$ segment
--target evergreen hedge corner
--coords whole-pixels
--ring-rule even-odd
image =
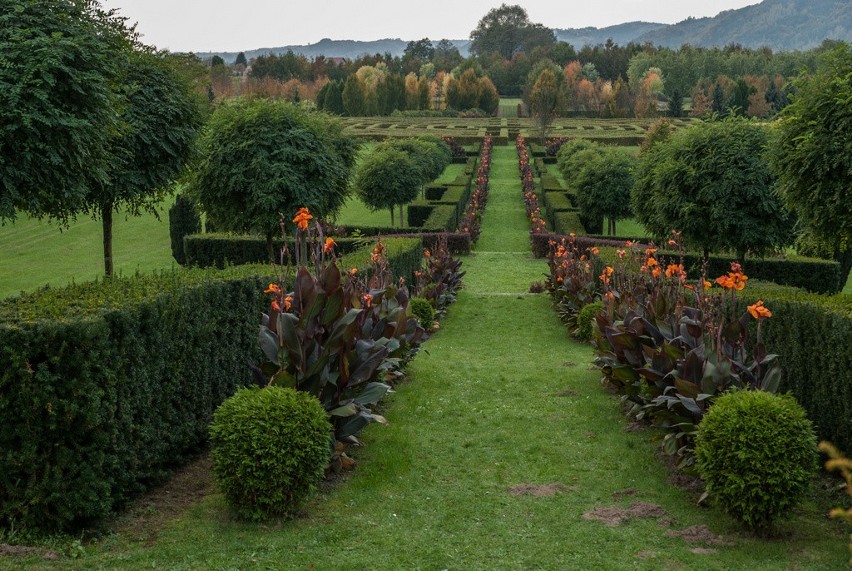
[[[180,193],[176,198],[174,204],[168,211],[171,247],[172,255],[179,265],[186,265],[186,257],[184,247],[184,236],[201,233],[201,219],[193,201]]]
[[[251,379],[245,361],[257,353],[257,326],[261,281],[255,277],[228,281],[213,281],[166,291],[158,295],[60,319],[48,318],[0,322],[0,409],[3,417],[0,432],[0,524],[54,530],[68,530],[92,524],[166,476],[169,469],[195,453],[205,441],[211,415],[220,402]],[[121,285],[132,290],[135,281],[121,279]],[[90,298],[96,308],[97,296]]]

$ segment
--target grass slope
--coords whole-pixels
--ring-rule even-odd
[[[588,346],[569,341],[546,296],[525,293],[530,282],[539,278],[546,266],[529,255],[527,223],[523,210],[513,147],[495,148],[491,195],[477,252],[464,260],[467,282],[440,331],[410,365],[409,379],[393,396],[386,413],[390,426],[372,425],[366,432],[367,447],[358,452],[359,468],[346,480],[327,489],[308,506],[307,515],[294,521],[261,526],[233,522],[220,495],[209,496],[170,524],[150,543],[118,535],[93,546],[84,560],[51,562],[29,559],[26,563],[46,568],[288,569],[623,570],[840,569],[848,556],[842,526],[824,521],[823,507],[806,506],[781,528],[781,539],[763,540],[741,534],[721,512],[695,507],[692,496],[668,483],[664,467],[656,458],[652,432],[628,432],[617,401],[602,390],[588,364],[593,354]],[[635,518],[614,528],[582,517],[593,508],[628,507],[637,501],[653,503],[666,513],[662,518]],[[730,545],[709,545],[667,536],[666,532],[703,524]]]
[[[69,283],[88,281],[103,276],[102,221],[82,216],[62,231],[57,224],[22,216],[13,223],[8,223],[0,227],[0,298],[31,290],[47,284],[58,287]],[[171,254],[168,219],[168,211],[174,200],[169,197],[159,209],[160,220],[149,214],[127,218],[121,213],[114,214],[113,251],[116,273],[131,275],[137,271],[146,272],[157,269],[167,269],[176,264]]]

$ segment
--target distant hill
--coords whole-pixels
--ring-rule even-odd
[[[554,29],[557,39],[569,43],[578,50],[587,45],[592,46],[605,43],[610,37],[616,44],[625,45],[642,35],[667,28],[668,24],[642,22],[631,22],[602,28],[590,27],[575,29]]]
[[[817,47],[826,39],[852,41],[852,2],[848,0],[765,0],[759,4],[738,9],[725,11],[712,18],[688,19],[676,24],[650,31],[636,37],[634,41],[638,43],[650,42],[655,45],[677,48],[686,43],[696,46],[711,47],[737,43],[749,48],[769,47],[778,51],[803,50]]]
[[[387,52],[394,56],[402,56],[409,41],[398,39],[384,39],[372,41],[344,40],[334,40],[326,38],[314,44],[304,45],[295,45],[245,50],[245,55],[248,59],[272,53],[279,55],[290,51],[311,58],[321,55],[328,57],[338,57],[353,59],[366,54],[372,55],[378,53],[383,54]],[[196,54],[202,59],[212,58],[213,55],[218,55],[224,59],[226,63],[232,63],[239,52],[200,52]],[[459,50],[462,56],[467,57],[470,40],[450,40]]]
[[[852,0],[765,0],[759,4],[722,12],[711,18],[690,18],[674,25],[643,22],[632,22],[602,28],[554,29],[558,39],[569,43],[579,50],[584,46],[601,44],[611,37],[618,45],[625,45],[631,41],[676,48],[686,43],[703,47],[723,46],[734,43],[750,48],[769,47],[777,51],[804,50],[818,46],[826,39],[840,40],[852,42]],[[334,40],[326,38],[314,44],[286,46],[246,50],[245,54],[248,59],[270,53],[281,54],[291,50],[295,53],[313,57],[320,55],[353,59],[365,54],[388,53],[401,57],[408,42],[400,39],[384,39],[372,41]],[[237,52],[205,52],[196,54],[204,60],[218,54],[228,63],[234,62]],[[450,40],[466,58],[470,40]]]

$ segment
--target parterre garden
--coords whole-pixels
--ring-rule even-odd
[[[472,68],[427,80],[368,66],[315,92],[221,97],[201,78],[222,79],[222,58],[200,74],[198,59],[145,47],[121,17],[94,2],[18,1],[0,15],[0,84],[13,87],[0,90],[0,219],[5,258],[0,327],[0,568],[167,568],[704,569],[837,569],[848,559],[852,463],[840,452],[852,450],[852,298],[842,292],[852,264],[849,188],[852,156],[850,46],[826,43],[789,96],[758,95],[749,114],[775,120],[746,120],[743,99],[718,97],[703,120],[682,120],[682,99],[674,92],[667,107],[671,120],[556,119],[570,107],[557,83],[595,70],[540,61],[523,102],[498,102],[495,84]],[[631,113],[632,97],[620,81],[596,83],[607,101],[574,103],[574,112],[612,117]],[[663,80],[656,72],[633,84],[637,117],[661,110],[647,92]],[[101,239],[104,278],[95,280],[82,247]],[[43,218],[58,222],[66,234],[47,238]],[[362,118],[355,110],[390,113],[386,118]]]
[[[164,564],[172,568],[235,567],[253,563],[290,568],[313,565],[317,567],[605,568],[835,568],[843,558],[843,527],[822,518],[831,503],[842,501],[831,478],[805,476],[812,486],[795,509],[764,538],[726,517],[722,509],[694,507],[701,490],[697,480],[654,458],[658,432],[622,415],[616,400],[595,381],[600,376],[586,367],[593,357],[589,345],[566,339],[559,317],[573,325],[569,296],[558,278],[562,260],[578,264],[583,250],[598,273],[617,258],[618,248],[644,252],[646,245],[607,244],[607,237],[589,238],[578,219],[555,235],[543,219],[559,211],[550,197],[545,210],[524,215],[522,198],[554,184],[542,157],[534,157],[521,136],[513,147],[468,147],[463,158],[408,206],[408,216],[424,222],[435,209],[449,206],[447,222],[418,236],[416,225],[379,231],[410,232],[418,238],[382,238],[379,256],[372,240],[334,235],[334,250],[322,248],[314,226],[297,231],[289,248],[295,257],[314,242],[315,288],[326,287],[331,258],[341,268],[355,268],[336,291],[360,318],[387,322],[388,304],[378,299],[373,316],[364,316],[367,294],[386,295],[390,275],[407,275],[414,289],[427,269],[458,285],[458,270],[436,270],[437,256],[448,262],[447,240],[464,252],[464,288],[428,305],[446,315],[426,346],[405,368],[385,366],[377,383],[377,360],[362,381],[371,388],[357,409],[331,415],[338,437],[331,479],[294,512],[281,511],[273,526],[240,522],[241,517],[269,522],[261,502],[234,503],[226,475],[214,490],[207,460],[192,463],[207,492],[163,519],[149,515],[169,508],[148,496],[133,500],[149,484],[162,481],[169,468],[194,457],[206,437],[214,405],[252,378],[239,354],[263,361],[252,317],[272,300],[285,313],[300,297],[280,267],[264,265],[264,241],[219,234],[187,236],[183,244],[229,268],[172,272],[48,290],[4,302],[7,323],[18,323],[15,341],[5,340],[3,346],[38,346],[48,368],[28,357],[19,366],[37,371],[40,380],[5,410],[24,412],[12,425],[26,424],[32,436],[30,457],[17,457],[15,466],[56,465],[55,480],[30,473],[19,506],[55,506],[34,516],[31,525],[49,515],[59,527],[104,521],[117,532],[81,542],[55,535],[35,539],[27,527],[4,531],[5,552],[2,565],[124,567]],[[815,318],[808,295],[766,286],[766,305],[776,312],[762,333],[768,345],[796,355],[798,340],[773,329],[780,320]],[[464,220],[472,189],[489,208],[472,254],[470,231],[452,234]],[[294,481],[257,470],[239,474],[239,482],[262,480],[267,490],[300,490]],[[538,248],[552,266],[544,287],[552,292],[556,314],[545,296],[528,292],[531,282],[545,278],[547,265],[532,254]],[[685,455],[683,440],[685,430],[682,426],[661,440],[678,461]],[[629,382],[603,364],[606,386],[630,395]],[[408,347],[434,326],[409,317]],[[848,324],[828,321],[821,329],[837,329],[835,358],[848,338]],[[600,359],[613,354],[612,335],[594,334]],[[812,401],[825,429],[845,430],[833,412],[820,416],[821,402]],[[601,280],[590,279],[588,301],[609,299]],[[182,377],[163,386],[158,373],[180,363]],[[462,205],[440,203],[456,182]],[[91,473],[69,473],[62,462],[91,467]],[[87,356],[61,340],[80,337]],[[347,537],[344,557],[327,547]],[[803,322],[781,324],[784,331],[805,331]],[[424,244],[432,249],[429,266],[421,267]],[[808,362],[801,369],[823,370],[824,364]],[[779,314],[785,294],[791,316]],[[52,441],[51,450],[40,450],[39,438]],[[116,517],[108,514],[122,504],[131,506]],[[388,424],[357,431],[377,419]],[[523,334],[505,323],[525,323]],[[374,405],[393,385],[395,394]],[[787,377],[782,390],[798,390]],[[395,301],[396,312],[413,313]],[[213,433],[217,447],[228,439]],[[84,506],[92,519],[79,519]],[[335,394],[335,406],[348,402]]]
[[[837,569],[848,558],[845,525],[824,515],[849,501],[843,482],[819,468],[818,440],[852,450],[851,304],[843,289],[849,270],[836,261],[772,254],[788,220],[750,199],[766,224],[759,236],[736,237],[745,217],[724,230],[712,212],[671,232],[661,214],[680,199],[662,180],[688,189],[695,181],[677,171],[695,140],[705,157],[722,156],[722,170],[751,173],[763,163],[705,150],[709,140],[762,141],[764,127],[736,120],[717,122],[559,119],[548,128],[549,140],[532,142],[537,127],[526,119],[333,118],[290,103],[257,99],[222,103],[207,122],[193,174],[168,210],[169,229],[150,218],[138,241],[169,245],[179,267],[166,267],[161,258],[139,263],[141,273],[51,287],[24,273],[3,288],[23,293],[0,300],[0,567],[169,568],[710,569]],[[642,235],[619,235],[616,222],[633,217]],[[26,259],[63,242],[60,237],[15,254]],[[852,475],[838,451],[822,443],[835,468]],[[740,185],[757,189],[767,181],[758,174]],[[365,212],[381,213],[386,223],[365,223]],[[375,141],[360,152],[356,141]]]

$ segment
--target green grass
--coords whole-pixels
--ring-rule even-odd
[[[94,279],[103,276],[102,226],[100,221],[83,216],[63,230],[57,224],[21,216],[14,222],[0,226],[0,242],[3,246],[0,256],[0,298],[31,290],[47,284],[57,286]],[[116,272],[125,275],[173,267],[175,263],[171,253],[167,212],[173,201],[170,197],[159,207],[160,221],[150,214],[127,218],[119,212],[114,216],[113,251]]]
[[[296,569],[530,569],[607,570],[615,569],[814,570],[842,568],[847,557],[845,528],[824,518],[825,506],[811,499],[779,528],[779,539],[764,540],[744,533],[718,510],[695,507],[694,496],[669,484],[663,464],[655,458],[657,434],[651,431],[628,432],[618,401],[599,386],[597,374],[588,367],[593,354],[588,346],[568,340],[545,295],[526,294],[528,285],[547,269],[543,261],[531,259],[513,147],[496,147],[489,202],[476,253],[464,259],[465,286],[439,332],[410,365],[408,380],[396,390],[386,411],[389,426],[371,425],[365,432],[366,447],[357,451],[358,467],[350,477],[326,489],[308,505],[307,515],[290,522],[254,525],[233,521],[220,494],[212,494],[172,521],[149,542],[114,534],[87,548],[87,556],[80,560],[0,559],[0,566],[43,568]],[[657,519],[636,519],[611,528],[582,516],[596,507],[628,507],[635,501],[653,502],[665,510],[675,530],[704,524],[731,544],[711,547],[717,552],[695,553],[695,545],[666,535],[669,528]],[[557,485],[561,491],[547,498],[510,494],[511,487],[526,485]],[[619,498],[615,492],[628,489],[634,495]]]

